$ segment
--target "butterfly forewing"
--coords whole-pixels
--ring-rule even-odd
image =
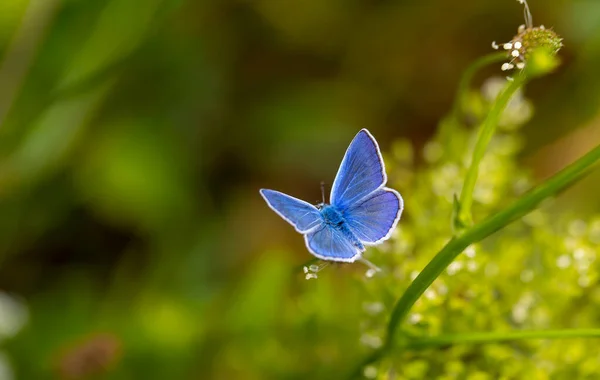
[[[306,233],[322,225],[323,220],[319,211],[316,207],[306,202],[277,191],[266,189],[262,189],[259,191],[269,206],[286,221],[294,226],[297,231],[301,233]]]
[[[348,148],[343,159],[333,184],[330,197],[330,202],[341,210],[352,205],[375,190],[383,186],[387,180],[380,152],[377,144],[375,140],[366,129],[362,129],[355,137]]]

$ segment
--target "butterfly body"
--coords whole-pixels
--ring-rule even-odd
[[[320,259],[345,262],[353,262],[360,259],[366,245],[375,245],[389,239],[399,220],[403,209],[403,200],[399,193],[384,186],[387,181],[383,160],[376,141],[367,130],[363,129],[355,137],[348,148],[340,166],[331,190],[330,204],[322,203],[316,206],[275,190],[261,189],[260,193],[271,208],[286,221],[294,226],[299,233],[303,234],[307,248],[312,254]]]
[[[338,231],[348,239],[355,246],[362,251],[364,251],[364,245],[360,241],[353,233],[349,227],[342,214],[335,206],[327,204],[323,204],[320,212],[323,218],[325,225]]]

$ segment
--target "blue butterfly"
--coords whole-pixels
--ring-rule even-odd
[[[330,195],[330,204],[323,203],[316,206],[277,191],[262,188],[260,192],[271,209],[292,225],[299,233],[303,234],[308,250],[319,259],[343,262],[353,262],[360,259],[365,246],[379,244],[390,237],[400,218],[403,208],[403,199],[397,191],[384,187],[387,180],[383,160],[376,140],[366,129],[362,129],[355,137],[348,148],[343,159],[333,184]]]

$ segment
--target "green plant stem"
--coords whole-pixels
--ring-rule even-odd
[[[506,61],[507,57],[507,53],[504,51],[496,52],[481,57],[470,64],[464,72],[460,80],[458,85],[454,103],[452,107],[450,115],[454,123],[458,123],[459,116],[462,103],[463,102],[475,74],[483,68],[491,64]]]
[[[415,279],[406,290],[395,306],[388,325],[388,340],[393,340],[397,328],[403,321],[414,303],[427,288],[466,247],[485,238],[533,210],[544,200],[557,194],[575,183],[590,171],[600,160],[600,146],[598,146],[585,155],[549,179],[532,190],[503,210],[489,217],[480,223],[465,231],[461,236],[451,239]]]
[[[559,329],[557,330],[509,331],[479,332],[454,334],[436,336],[430,337],[416,338],[407,342],[403,347],[411,349],[422,349],[461,344],[472,344],[493,343],[529,339],[559,339],[582,338],[600,338],[600,329]]]
[[[6,118],[13,105],[24,82],[27,74],[43,41],[47,34],[48,27],[59,9],[61,0],[30,0],[22,21],[4,55],[4,59],[0,63],[0,113],[0,128],[4,123]]]
[[[386,339],[382,348],[374,352],[362,362],[361,366],[353,374],[354,379],[363,367],[380,359],[393,346],[397,330],[416,301],[433,282],[466,247],[487,237],[535,209],[542,201],[556,195],[572,185],[589,173],[600,161],[600,145],[532,190],[503,210],[489,217],[480,223],[466,230],[461,236],[453,238],[443,247],[409,286],[395,305],[388,324]]]
[[[526,81],[526,75],[522,73],[515,77],[512,81],[507,82],[506,86],[499,94],[483,122],[479,130],[476,143],[473,152],[469,168],[466,174],[460,197],[458,213],[455,222],[455,229],[459,230],[472,224],[471,208],[473,200],[473,193],[477,179],[480,165],[489,144],[495,132],[501,116],[509,102],[518,89],[522,87]]]

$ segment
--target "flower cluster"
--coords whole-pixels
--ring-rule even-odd
[[[553,30],[545,28],[543,24],[534,28],[530,11],[526,0],[517,0],[524,5],[525,13],[525,24],[519,26],[518,31],[511,41],[504,43],[500,45],[495,42],[492,43],[492,47],[497,50],[500,49],[507,51],[509,60],[508,62],[503,63],[501,67],[502,71],[507,71],[515,68],[520,69],[524,69],[527,61],[530,57],[531,52],[535,49],[545,49],[552,55],[556,55],[562,46],[562,39]]]

